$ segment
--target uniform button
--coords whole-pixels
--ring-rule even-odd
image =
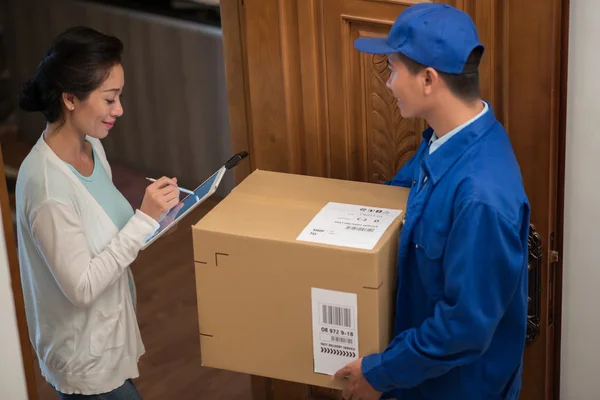
[[[417,245],[416,243],[415,248],[417,248],[418,250],[419,246],[418,243]]]

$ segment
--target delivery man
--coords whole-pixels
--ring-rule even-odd
[[[345,382],[344,399],[363,400],[394,398],[401,400],[484,400],[517,399],[521,388],[522,362],[526,334],[528,241],[530,209],[523,185],[519,167],[506,131],[496,119],[490,105],[480,98],[478,67],[483,51],[474,23],[466,13],[444,4],[422,3],[407,8],[396,20],[387,38],[363,38],[356,40],[355,47],[361,52],[388,55],[390,75],[387,85],[397,99],[403,118],[424,118],[431,127],[423,132],[423,140],[416,154],[388,184],[411,188],[399,248],[397,294],[393,341],[383,353],[369,355],[344,367],[332,377]]]

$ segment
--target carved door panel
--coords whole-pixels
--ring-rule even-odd
[[[379,182],[391,178],[414,153],[420,142],[425,121],[402,119],[392,95],[385,86],[388,75],[386,57],[359,53],[353,49],[353,40],[359,37],[386,36],[397,15],[416,0],[221,0],[233,149],[250,151],[250,162],[236,172],[238,182],[255,168],[352,180]],[[556,243],[559,160],[563,151],[560,145],[559,109],[561,97],[561,75],[566,73],[559,60],[564,47],[564,0],[450,0],[443,1],[466,11],[473,17],[486,50],[480,69],[483,98],[490,102],[497,117],[506,127],[521,166],[526,189],[532,205],[532,225],[530,267],[530,334],[526,339],[524,382],[521,398],[527,400],[550,399],[554,392],[555,325],[561,305],[555,301],[555,289],[561,285],[555,278],[553,250]],[[269,379],[253,378],[254,399],[340,399],[339,392]]]
[[[327,96],[330,169],[328,175],[335,178],[365,181],[380,181],[391,178],[406,161],[414,154],[421,140],[421,132],[426,128],[424,120],[408,120],[401,117],[396,101],[385,85],[389,75],[386,56],[374,56],[356,51],[353,46],[354,40],[360,37],[385,37],[395,18],[408,5],[396,3],[377,3],[361,0],[347,1],[329,0],[320,3],[322,15],[325,53],[326,89]]]

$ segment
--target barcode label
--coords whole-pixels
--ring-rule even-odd
[[[322,305],[322,323],[329,325],[340,326],[340,327],[351,328],[352,326],[352,311],[350,308],[331,306],[333,305]]]
[[[332,375],[349,363],[358,359],[359,353],[359,345],[358,326],[359,322],[357,294],[317,288],[311,288],[312,325],[314,373]]]
[[[346,344],[350,344],[350,345],[354,344],[353,339],[349,338],[344,338],[335,336],[331,336],[331,341],[334,342],[342,343]]]
[[[355,226],[346,226],[346,230],[358,231],[365,232],[374,232],[375,230],[374,228],[370,228]]]

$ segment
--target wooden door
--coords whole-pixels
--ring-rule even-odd
[[[385,36],[398,14],[408,6],[420,1],[396,0],[221,0],[233,150],[250,150],[248,169],[236,171],[238,183],[254,168],[378,183],[389,178],[415,153],[420,141],[425,121],[403,119],[385,85],[388,75],[386,57],[361,54],[353,49],[353,40],[359,37]],[[473,17],[486,50],[481,66],[482,96],[491,103],[498,118],[507,128],[522,169],[525,185],[532,207],[532,231],[530,248],[532,309],[525,358],[524,384],[521,398],[528,400],[551,399],[556,391],[554,376],[559,354],[557,319],[560,311],[556,248],[561,239],[558,203],[563,153],[559,113],[564,92],[561,82],[566,77],[560,54],[565,54],[566,32],[564,9],[569,9],[567,0],[450,0],[444,1],[466,11]],[[254,399],[339,399],[339,393],[329,390],[256,377],[253,381]]]

